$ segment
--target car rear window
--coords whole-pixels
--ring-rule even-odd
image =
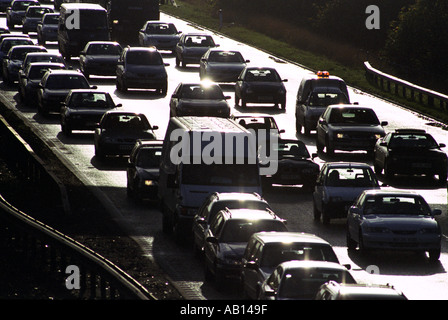
[[[251,235],[257,232],[266,231],[287,231],[286,227],[282,221],[278,220],[248,220],[232,219],[227,221],[222,232],[220,236],[220,242],[248,242]]]
[[[55,75],[49,77],[46,82],[46,88],[51,89],[84,89],[89,88],[89,85],[85,78],[81,76],[75,75]]]
[[[131,51],[127,53],[126,57],[126,61],[128,64],[135,65],[159,65],[163,64],[163,60],[161,56],[161,55],[156,52],[146,51]]]

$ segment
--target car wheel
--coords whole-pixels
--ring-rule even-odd
[[[235,106],[238,107],[239,106],[240,98],[239,97],[235,95]]]
[[[241,107],[246,108],[247,104],[245,99],[243,97],[241,100]]]
[[[329,141],[327,137],[325,145],[327,155],[333,155],[334,153],[334,148],[331,146]]]
[[[302,130],[302,126],[299,121],[296,115],[296,132],[300,134]]]
[[[176,56],[175,61],[177,67],[181,66],[180,65],[180,60],[178,56]]]
[[[439,176],[439,181],[442,182],[446,182],[447,178],[447,173],[445,169],[444,171],[440,172],[438,176]]]
[[[428,253],[430,262],[437,262],[439,260],[441,252],[441,251],[440,247],[439,249],[429,250]]]
[[[374,171],[376,175],[380,175],[382,173],[382,169],[379,164],[378,165],[375,161],[374,164]]]
[[[366,254],[368,250],[367,249],[364,244],[362,233],[361,229],[359,232],[358,247],[360,255],[361,254]]]
[[[320,221],[321,216],[321,212],[318,210],[316,205],[314,201],[313,202],[313,212],[314,220],[316,221]]]
[[[67,136],[71,136],[72,132],[72,131],[67,124],[62,124],[61,127],[62,132]]]
[[[204,270],[204,277],[205,281],[212,281],[213,279],[214,278],[212,273],[209,268],[207,263],[205,263]]]
[[[320,142],[317,136],[316,138],[316,147],[318,152],[323,152],[324,148],[324,145],[321,143]]]
[[[330,222],[330,217],[329,212],[325,206],[323,204],[322,209],[322,213],[321,211],[322,219],[322,223],[325,224],[329,224]]]
[[[351,251],[355,250],[357,246],[357,242],[352,239],[349,230],[348,232],[348,227],[347,225],[346,240],[346,244],[349,251]]]
[[[387,178],[392,178],[394,174],[390,169],[388,163],[386,162],[384,166],[384,176]]]

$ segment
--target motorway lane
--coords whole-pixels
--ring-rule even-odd
[[[233,291],[217,291],[211,284],[203,282],[202,263],[193,257],[188,247],[176,245],[172,239],[161,232],[161,216],[158,210],[145,204],[137,204],[126,198],[126,161],[122,159],[100,163],[95,158],[91,133],[76,133],[71,137],[65,137],[61,132],[57,115],[46,119],[36,115],[36,109],[32,107],[25,108],[15,102],[17,90],[6,87],[3,96],[18,113],[24,116],[54,148],[82,180],[94,190],[105,204],[109,205],[114,219],[121,223],[133,238],[140,243],[148,258],[160,264],[180,288],[188,299],[236,299],[241,297]],[[336,220],[328,226],[313,222],[311,195],[295,187],[274,187],[263,194],[280,216],[288,220],[288,226],[290,230],[314,233],[329,241],[334,247],[342,263],[351,263],[355,277],[363,282],[396,284],[412,299],[448,299],[448,294],[446,240],[440,263],[431,266],[423,259],[414,255],[396,254],[373,255],[370,259],[361,259],[354,254],[348,255],[345,245],[345,224],[343,219]],[[163,97],[150,91],[131,91],[122,95],[115,90],[114,78],[92,78],[91,83],[111,93],[117,103],[123,103],[123,108],[136,109],[145,113],[153,125],[158,125],[157,137],[163,139],[169,116],[169,98],[176,85],[182,81],[199,81],[198,66],[190,65],[185,69],[176,68],[174,57],[168,53],[163,59],[168,62],[169,84],[167,96]],[[269,54],[215,34],[216,42],[223,47],[238,48],[246,59],[251,59],[250,65],[267,65],[275,67],[283,78],[289,79],[286,85],[288,94],[286,112],[264,107],[250,107],[244,112],[272,114],[281,128],[286,130],[285,137],[296,137],[294,116],[295,98],[300,80],[307,71],[297,66],[274,59]],[[423,127],[432,133],[439,142],[448,142],[448,134],[429,121],[404,109],[355,90],[351,88],[350,96],[353,101],[374,106],[379,118],[389,122],[386,131],[400,127]],[[432,207],[444,210],[442,218],[446,220],[446,188],[434,182],[420,179],[394,181],[391,187],[414,189],[423,194]],[[369,161],[363,153],[338,153],[330,159],[323,155],[315,160],[320,163],[331,160]],[[162,15],[162,19],[174,21],[179,30],[187,32],[197,29],[187,23]],[[310,152],[316,152],[314,136],[297,135],[307,143]],[[226,94],[231,95],[230,104],[234,103],[233,86],[223,85]],[[373,275],[366,272],[372,264],[379,267],[380,275]],[[57,50],[56,43],[49,43],[50,50]],[[237,106],[234,113],[242,112]],[[72,62],[76,67],[76,58]]]

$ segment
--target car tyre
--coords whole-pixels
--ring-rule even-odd
[[[437,249],[429,250],[428,253],[430,262],[432,262],[433,263],[438,261],[440,257],[441,251],[440,247],[439,249]]]
[[[316,205],[314,201],[313,202],[313,212],[314,220],[316,221],[320,221],[321,216],[321,212],[318,210]]]
[[[353,251],[355,250],[357,246],[357,242],[352,239],[349,231],[348,230],[348,225],[347,227],[346,238],[346,242],[347,248],[349,251]]]

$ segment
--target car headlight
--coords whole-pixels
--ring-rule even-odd
[[[337,133],[336,136],[337,139],[349,138],[348,137],[346,134],[342,133]]]
[[[156,186],[158,184],[157,181],[151,180],[144,180],[144,185],[147,186]]]
[[[368,233],[389,233],[392,231],[388,228],[384,227],[364,227],[364,231]]]
[[[374,137],[377,141],[379,139],[383,137],[382,136],[381,134],[375,134]]]

